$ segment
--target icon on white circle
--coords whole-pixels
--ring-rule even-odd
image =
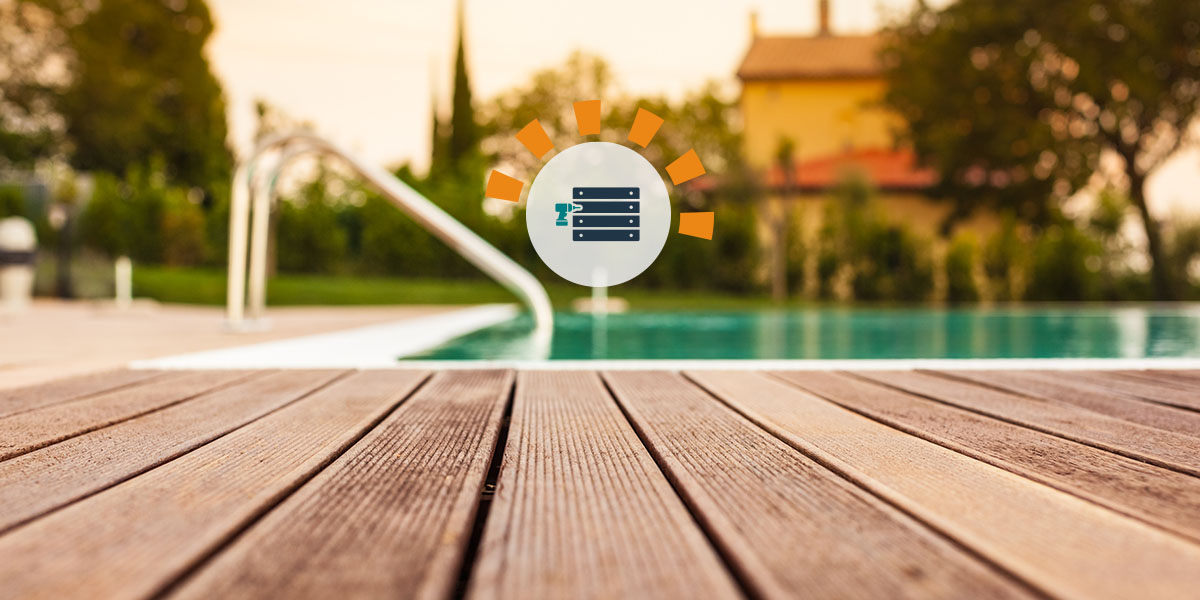
[[[544,263],[562,277],[577,284],[593,287],[606,287],[626,282],[644,271],[660,254],[669,232],[671,211],[667,189],[660,175],[648,161],[630,148],[608,142],[589,142],[572,147],[554,156],[538,174],[532,184],[528,195],[526,215],[527,226],[533,246]]]

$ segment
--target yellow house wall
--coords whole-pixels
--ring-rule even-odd
[[[796,158],[802,160],[838,154],[849,148],[890,148],[893,144],[891,133],[896,118],[877,106],[886,88],[881,79],[853,79],[849,80],[749,81],[744,83],[741,104],[744,127],[744,141],[747,159],[752,167],[764,170],[774,162],[781,139],[786,136],[796,144]]]

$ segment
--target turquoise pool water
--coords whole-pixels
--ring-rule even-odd
[[[1164,307],[1121,307],[1068,306],[1047,308],[897,309],[821,309],[724,312],[634,312],[601,316],[573,313],[557,313],[550,359],[894,359],[1099,358],[1200,357],[1200,304]],[[525,359],[523,340],[532,328],[530,318],[524,317],[468,334],[430,351],[405,358],[448,360]]]

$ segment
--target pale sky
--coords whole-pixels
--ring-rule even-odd
[[[390,165],[409,160],[421,170],[427,164],[433,91],[448,106],[454,54],[455,0],[208,0],[217,28],[207,50],[227,95],[233,146],[244,153],[254,130],[253,102],[262,97],[295,118],[313,123],[320,133],[378,163]],[[562,64],[576,48],[603,56],[613,67],[620,89],[637,95],[662,94],[674,97],[714,79],[736,89],[734,73],[749,43],[749,14],[756,9],[763,33],[811,33],[817,26],[817,0],[605,0],[601,2],[575,2],[560,0],[468,0],[466,15],[468,64],[477,101],[524,83],[538,69]],[[1151,195],[1162,206],[1200,208],[1200,151],[1173,160],[1151,183]],[[881,23],[880,11],[904,11],[914,0],[831,0],[833,30],[843,33],[870,32]]]

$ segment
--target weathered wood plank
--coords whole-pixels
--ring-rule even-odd
[[[1178,598],[1192,596],[1200,583],[1200,547],[1136,520],[863,417],[802,390],[758,373],[695,372],[689,375],[738,410],[785,441],[1047,593],[1056,596],[1090,598]]]
[[[1187,371],[1171,370],[1146,370],[1142,373],[1152,374],[1156,378],[1160,377],[1169,378],[1194,388],[1200,386],[1200,371],[1194,370]]]
[[[1195,437],[1200,437],[1200,414],[1174,407],[1135,400],[1114,392],[1097,390],[1036,372],[991,370],[987,371],[957,371],[931,372],[945,377],[961,379],[994,387],[1002,390],[1056,403],[1074,404],[1083,408],[1143,425]]]
[[[156,469],[0,537],[0,596],[11,598],[46,597],[143,598],[159,591],[336,457],[379,420],[424,377],[422,373],[398,371],[357,373]]]
[[[740,592],[715,552],[595,373],[527,372],[518,376],[508,442],[468,596],[472,598],[652,598],[740,597]]]
[[[144,370],[127,370],[123,369],[83,375],[25,387],[4,390],[0,391],[0,418],[26,411],[146,382],[159,378],[172,376],[169,372]]]
[[[265,597],[296,598],[390,597],[411,598],[446,598],[454,589],[514,378],[511,372],[445,371],[437,375],[362,440],[266,516],[175,591],[180,598]]]
[[[815,372],[782,372],[775,375],[826,399],[891,426],[986,462],[1079,496],[1200,542],[1200,479],[1070,441],[840,374]]]
[[[1101,371],[1056,371],[1054,375],[1090,388],[1111,389],[1145,401],[1154,402],[1200,412],[1200,391],[1176,389],[1148,382],[1143,383],[1123,378],[1119,376]]]
[[[1021,597],[1031,595],[1023,587],[890,506],[814,462],[717,401],[690,382],[673,373],[606,372],[605,378],[648,444],[695,513],[756,596],[771,598],[899,598]]]
[[[253,376],[253,372],[214,371],[191,373],[144,383],[135,387],[117,390],[27,411],[0,419],[0,460],[11,458],[87,432],[102,428],[188,399],[203,393]]]
[[[183,403],[66,440],[0,463],[0,532],[78,499],[109,487],[181,455],[287,404],[324,385],[343,373],[334,371],[303,371],[275,373],[198,397]]]
[[[1072,405],[1048,402],[1008,393],[977,385],[909,371],[854,372],[858,377],[920,395],[1027,427],[1196,476],[1200,476],[1200,438],[1173,433],[1111,417]]]
[[[1124,370],[1120,371],[1110,371],[1110,373],[1125,379],[1139,383],[1160,386],[1165,386],[1171,389],[1196,392],[1200,390],[1200,382],[1190,381],[1185,377],[1180,377],[1170,372],[1154,370]]]

